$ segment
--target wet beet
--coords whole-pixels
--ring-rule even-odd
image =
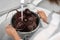
[[[23,13],[23,22],[21,19],[21,12],[17,11],[17,12],[12,18],[12,26],[17,30],[21,32],[29,32],[33,30],[38,26],[38,22],[39,22],[38,18],[35,13],[29,10],[30,9],[25,9]]]

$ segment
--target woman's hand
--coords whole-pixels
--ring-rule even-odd
[[[38,11],[40,10],[37,11],[40,17],[44,22],[48,24],[47,19],[47,17],[44,11]]]
[[[15,40],[20,40],[21,39],[16,31],[12,26],[13,25],[7,25],[6,27],[6,31],[8,35],[12,36]]]

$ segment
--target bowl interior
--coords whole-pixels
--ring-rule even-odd
[[[37,29],[39,25],[40,19],[38,15],[38,14],[33,12],[32,14],[37,17],[36,21],[37,27],[33,30],[28,32],[32,32]],[[11,20],[11,23],[14,28],[13,24],[14,25],[13,23],[14,19],[14,15],[17,15],[15,14],[14,14]],[[19,32],[21,32],[20,30]]]

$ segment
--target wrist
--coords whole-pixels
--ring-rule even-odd
[[[22,39],[18,36],[14,36],[14,38],[15,40],[19,40]]]
[[[20,40],[21,39],[17,33],[16,32],[13,36],[14,39],[16,40]]]

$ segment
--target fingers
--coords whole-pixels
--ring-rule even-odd
[[[44,11],[41,11],[37,10],[38,13],[40,17],[44,22],[48,24],[47,19],[47,17]]]
[[[7,34],[12,35],[13,37],[14,33],[16,34],[17,33],[16,30],[11,26],[13,25],[7,24],[6,29]]]
[[[11,24],[7,24],[6,29],[9,29],[13,30],[14,29],[15,30],[12,26]]]
[[[16,31],[12,26],[13,25],[7,24],[6,29],[7,34],[11,36],[15,39],[18,38],[16,39],[20,39],[20,38],[17,32]]]
[[[6,30],[9,31],[7,30],[12,30],[12,26],[9,24],[6,25]]]
[[[8,32],[10,28],[10,24],[7,24],[6,27],[6,31]]]

